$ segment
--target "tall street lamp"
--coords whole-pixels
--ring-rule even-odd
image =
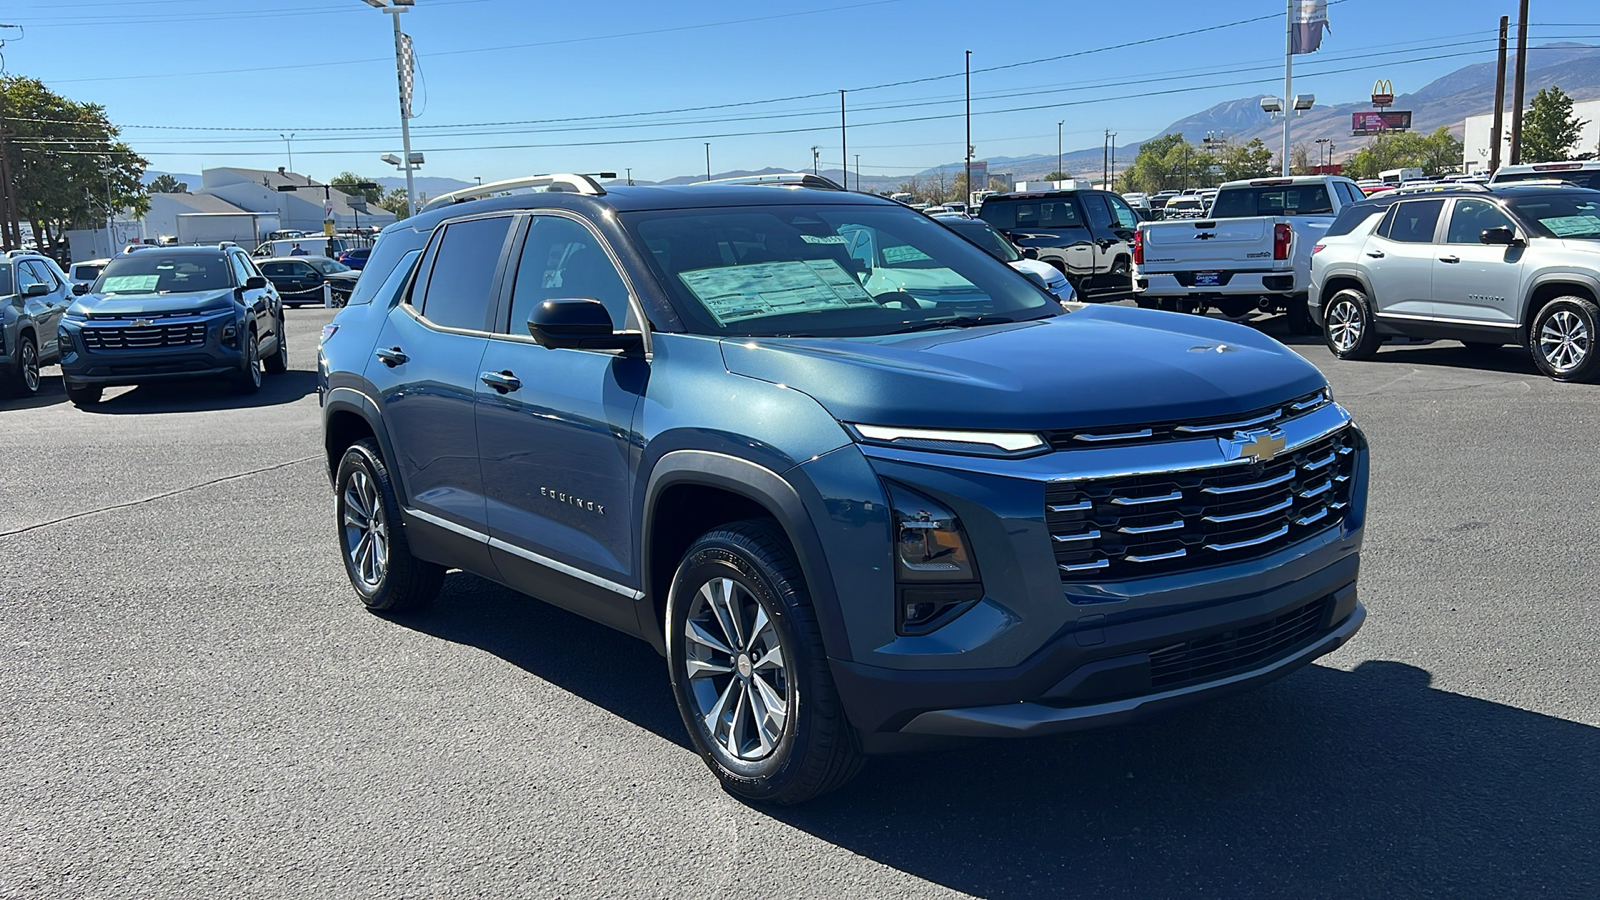
[[[400,15],[414,6],[415,0],[363,0],[366,4],[392,16],[395,45],[404,166],[409,214],[416,215],[417,209],[409,129],[409,120],[412,116],[411,106],[413,55],[410,37],[402,32],[399,19]]]
[[[292,159],[292,141],[296,135],[292,132],[286,135],[280,132],[280,138],[285,140],[288,159],[288,171],[293,172],[294,170]]]
[[[1062,144],[1062,129],[1064,125],[1064,121],[1058,121],[1058,164],[1056,168],[1056,173],[1058,178],[1064,174],[1062,170],[1063,161]]]

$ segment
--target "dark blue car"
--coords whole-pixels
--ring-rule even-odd
[[[282,306],[277,292],[243,251],[231,246],[151,248],[119,256],[108,262],[92,285],[74,288],[80,295],[60,321],[61,370],[68,399],[80,407],[98,403],[105,387],[177,380],[226,380],[242,393],[254,393],[262,385],[262,370],[280,374],[288,369],[288,352]]]
[[[350,268],[358,271],[364,269],[371,252],[371,247],[361,247],[347,250],[340,255],[337,261]]]
[[[448,195],[383,233],[350,303],[325,330],[318,361],[327,459],[348,578],[367,607],[391,614],[429,603],[450,567],[471,571],[646,640],[665,656],[677,704],[693,743],[729,792],[751,800],[794,804],[845,783],[867,754],[913,749],[957,738],[1043,735],[1129,721],[1280,676],[1343,644],[1366,618],[1356,588],[1367,488],[1367,444],[1316,368],[1265,335],[1226,322],[1117,306],[1065,309],[1034,283],[936,222],[896,203],[794,176],[774,184],[604,188],[584,176],[542,176],[500,196]]]

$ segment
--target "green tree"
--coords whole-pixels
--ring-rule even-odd
[[[188,183],[180,182],[172,175],[164,173],[152,180],[148,187],[149,193],[184,193],[188,191]]]
[[[403,188],[393,188],[377,202],[379,206],[395,215],[398,221],[409,217],[409,211],[407,194]]]
[[[65,230],[101,226],[110,210],[127,210],[137,217],[149,210],[149,196],[142,182],[147,161],[117,139],[118,129],[109,122],[101,105],[74,102],[55,93],[37,79],[14,77],[0,79],[0,111],[5,115],[8,140],[5,150],[15,186],[19,216],[29,222],[43,252],[57,256]]]
[[[1381,136],[1355,154],[1344,163],[1343,171],[1346,176],[1359,179],[1375,178],[1384,170],[1408,167],[1421,167],[1427,175],[1442,175],[1459,169],[1462,163],[1462,144],[1446,127],[1442,127],[1427,136],[1406,132]]]
[[[1043,180],[1048,181],[1061,181],[1069,179],[1073,177],[1068,173],[1060,171],[1054,171],[1044,176]]]
[[[384,197],[383,188],[372,178],[357,175],[346,170],[333,178],[330,183],[332,187],[348,195],[365,198],[370,205],[383,205]],[[369,185],[361,188],[360,185]]]
[[[1553,86],[1537,93],[1532,100],[1524,119],[1521,140],[1521,162],[1531,163],[1568,160],[1574,154],[1583,127],[1586,123],[1573,115],[1573,100],[1558,87]]]
[[[1216,159],[1222,181],[1230,181],[1269,177],[1277,172],[1274,164],[1275,156],[1260,138],[1255,138],[1244,144],[1231,144],[1219,152]]]
[[[1186,141],[1182,134],[1170,134],[1143,142],[1132,164],[1119,175],[1118,186],[1119,190],[1152,193],[1164,190],[1203,186],[1213,180],[1210,171],[1213,160],[1208,153]]]

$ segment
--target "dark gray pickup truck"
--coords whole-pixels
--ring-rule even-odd
[[[990,195],[984,202],[978,216],[1005,234],[1018,247],[1035,250],[1039,259],[1062,270],[1082,300],[1110,302],[1132,296],[1132,244],[1140,220],[1122,197],[1110,191],[1088,189],[1006,193]]]

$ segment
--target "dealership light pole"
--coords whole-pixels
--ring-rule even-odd
[[[292,141],[296,135],[292,132],[286,135],[280,132],[280,138],[285,140],[288,159],[288,171],[293,172],[294,170],[292,159]]]
[[[1062,145],[1062,129],[1064,125],[1064,120],[1058,122],[1058,164],[1056,168],[1056,173],[1058,178],[1064,174],[1062,171],[1063,158]]]
[[[849,155],[847,145],[846,110],[846,90],[840,89],[841,135],[841,165],[843,186],[847,191],[849,188]]]
[[[709,148],[709,142],[704,142],[706,162],[706,177],[707,181],[711,181],[711,166]]]
[[[400,15],[414,6],[414,0],[362,0],[368,5],[381,10],[392,17],[396,59],[402,134],[404,168],[409,214],[416,215],[417,209],[409,128],[409,120],[412,116],[411,105],[413,57],[410,37],[402,32],[399,19]]]
[[[965,52],[966,66],[966,147],[965,166],[966,182],[969,204],[973,193],[972,178],[972,157],[971,110],[970,71],[970,59],[972,51],[968,50]]]

